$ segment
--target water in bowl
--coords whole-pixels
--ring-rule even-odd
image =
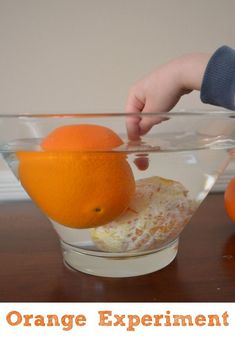
[[[49,218],[60,239],[65,263],[70,267],[76,270],[95,275],[114,277],[123,277],[141,275],[161,269],[170,263],[176,256],[178,249],[178,243],[180,234],[210,190],[228,163],[229,157],[226,148],[220,146],[220,142],[212,141],[199,145],[194,139],[186,137],[183,145],[181,135],[179,138],[181,146],[177,145],[177,139],[174,134],[174,139],[169,136],[162,141],[151,145],[151,140],[146,140],[140,145],[125,143],[121,148],[109,154],[124,152],[126,156],[134,174],[138,194],[130,209],[111,223],[90,229],[72,229]],[[14,140],[6,146],[3,153],[4,158],[17,178],[19,162],[15,150],[19,150],[40,152],[40,140],[36,139],[22,140]],[[140,170],[136,164],[140,159],[149,164],[145,170]]]

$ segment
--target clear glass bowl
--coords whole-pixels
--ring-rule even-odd
[[[129,141],[126,129],[127,114],[30,114],[0,115],[0,153],[31,198],[49,218],[60,240],[65,264],[76,270],[99,276],[116,277],[138,276],[159,270],[168,265],[177,256],[179,236],[230,160],[230,151],[235,145],[235,114],[229,111],[195,112],[152,113],[148,116],[155,117],[162,122],[155,125],[140,141]],[[122,140],[122,144],[109,150],[105,149],[59,150],[48,151],[41,147],[42,140],[58,127],[81,124],[98,125],[107,127],[116,133]],[[88,225],[84,228],[69,225],[53,216],[53,207],[63,214],[64,210],[70,210],[70,215],[76,214],[78,219],[83,216],[95,195],[97,205],[92,207],[94,213],[101,213],[103,197],[113,203],[121,187],[122,194],[130,193],[118,176],[119,160],[129,168],[135,184],[135,190],[127,206],[117,215],[104,224]],[[92,191],[81,200],[80,182]],[[104,163],[115,169],[113,176],[104,170],[97,172]],[[86,161],[94,167],[86,173],[80,170]],[[108,210],[103,212],[112,216],[114,210],[111,204]],[[108,188],[109,198],[101,186]],[[25,170],[28,174],[29,184],[25,178]],[[52,210],[46,206],[49,199]],[[119,196],[120,205],[124,202]],[[78,163],[78,167],[73,165],[74,161]],[[144,169],[140,167],[140,163],[144,164]],[[116,160],[118,164],[112,167]]]

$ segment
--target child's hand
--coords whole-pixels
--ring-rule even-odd
[[[152,126],[162,121],[161,117],[152,117],[144,116],[144,113],[153,113],[170,111],[176,104],[182,95],[189,93],[195,89],[200,90],[202,81],[206,66],[209,60],[210,56],[209,54],[198,54],[185,55],[162,66],[136,83],[131,89],[127,100],[126,109],[126,113],[143,113],[143,115],[134,117],[128,117],[126,122],[128,134],[130,140],[138,140],[140,136],[145,134],[150,130]]]

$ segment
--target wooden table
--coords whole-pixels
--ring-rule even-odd
[[[217,193],[209,195],[184,231],[181,238],[178,256],[169,266],[157,272],[143,276],[130,278],[103,278],[72,271],[63,265],[59,242],[52,227],[44,215],[29,201],[6,202],[0,203],[0,302],[14,301],[23,302],[29,301],[82,302],[115,302],[123,301],[136,302],[140,301],[153,302],[164,301],[168,302],[179,301],[235,301],[235,224],[228,219],[224,210],[222,194]]]

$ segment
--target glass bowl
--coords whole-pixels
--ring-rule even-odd
[[[126,119],[142,117],[134,114],[30,114],[0,115],[0,153],[27,193],[49,219],[60,241],[65,264],[72,269],[94,275],[110,277],[123,277],[143,275],[162,269],[173,261],[177,254],[180,234],[211,189],[219,176],[230,161],[230,151],[235,146],[235,113],[227,111],[191,112],[144,114],[158,121],[149,132],[138,140],[129,140],[126,127]],[[46,148],[42,146],[45,139],[61,127],[73,128],[82,125],[96,125],[104,127],[116,135],[120,142],[109,148],[102,146],[86,146],[96,135],[96,131],[92,134],[83,134],[85,144],[80,148]],[[62,142],[68,143],[73,136],[72,132],[66,134]]]

